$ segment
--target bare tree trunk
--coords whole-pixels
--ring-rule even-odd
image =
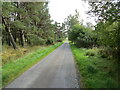
[[[14,49],[18,49],[18,48],[15,42],[10,30],[10,26],[9,25],[8,30],[10,38],[12,44]]]
[[[19,34],[20,42],[19,40],[20,45],[24,47],[25,42],[24,41],[24,31],[23,30],[19,30],[20,33]],[[16,14],[18,14],[17,17],[18,20],[21,20],[21,16],[19,12]],[[17,2],[17,8],[19,9],[21,4],[22,3]]]
[[[10,43],[11,42],[14,49],[18,49],[18,48],[15,42],[12,34],[11,33],[10,29],[10,25],[6,23],[5,19],[2,17],[2,20],[5,26],[5,29],[8,33],[10,39]]]
[[[24,45],[24,35],[23,32],[24,34],[23,30],[20,30],[20,43],[23,47]]]

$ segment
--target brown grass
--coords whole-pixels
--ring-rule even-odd
[[[0,52],[0,56],[2,56],[2,63],[3,65],[11,61],[16,60],[19,58],[20,58],[36,50],[45,48],[47,46],[31,46],[33,47],[29,46],[25,47],[26,48],[20,47],[18,48],[20,49],[15,50],[11,47],[6,46],[8,45],[3,45],[2,49],[3,47],[3,50],[1,54]]]

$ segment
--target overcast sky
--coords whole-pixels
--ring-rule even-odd
[[[74,14],[76,9],[78,10],[80,14],[80,18],[84,20],[84,26],[86,22],[90,22],[94,24],[95,24],[94,19],[95,18],[87,18],[88,16],[86,13],[87,10],[88,12],[89,8],[89,4],[86,2],[81,1],[83,0],[49,0],[49,10],[51,17],[54,21],[56,21],[60,23],[63,23],[65,18],[70,14]]]

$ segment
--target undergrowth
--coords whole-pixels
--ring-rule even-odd
[[[89,88],[117,88],[118,86],[118,72],[117,70],[118,66],[116,61],[111,58],[112,59],[107,59],[107,56],[106,58],[101,57],[100,50],[99,48],[85,49],[87,48],[78,48],[72,44],[71,43],[71,48],[75,59],[78,67],[78,69],[80,73],[81,77],[80,79],[82,79],[81,82],[82,82],[84,86],[85,85],[84,87]]]

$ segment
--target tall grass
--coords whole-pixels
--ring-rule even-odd
[[[113,61],[115,60],[109,60],[106,58],[102,58],[99,52],[99,49],[97,48],[90,49],[82,48],[78,48],[72,44],[71,45],[72,51],[76,61],[78,68],[79,71],[81,75],[81,78],[79,79],[83,79],[81,81],[83,85],[86,85],[83,87],[90,88],[117,88],[118,86],[118,80],[117,80],[118,78],[117,63]]]
[[[25,56],[22,58],[18,59],[14,61],[12,61],[8,63],[3,65],[2,70],[2,75],[3,83],[2,81],[3,86],[7,85],[9,83],[20,75],[28,69],[39,61],[54,50],[55,49],[63,43],[62,41],[62,43],[58,43],[54,45],[48,47],[41,50],[41,49],[34,52]]]
[[[7,46],[9,45],[3,45],[3,49],[1,54],[0,54],[2,57],[2,65],[3,65],[10,62],[10,61],[14,61],[20,58],[25,56],[26,55],[39,49],[40,50],[41,50],[48,47],[47,45],[45,46],[31,46],[33,47],[29,46],[23,47],[19,47],[19,49],[12,49],[14,48]]]

